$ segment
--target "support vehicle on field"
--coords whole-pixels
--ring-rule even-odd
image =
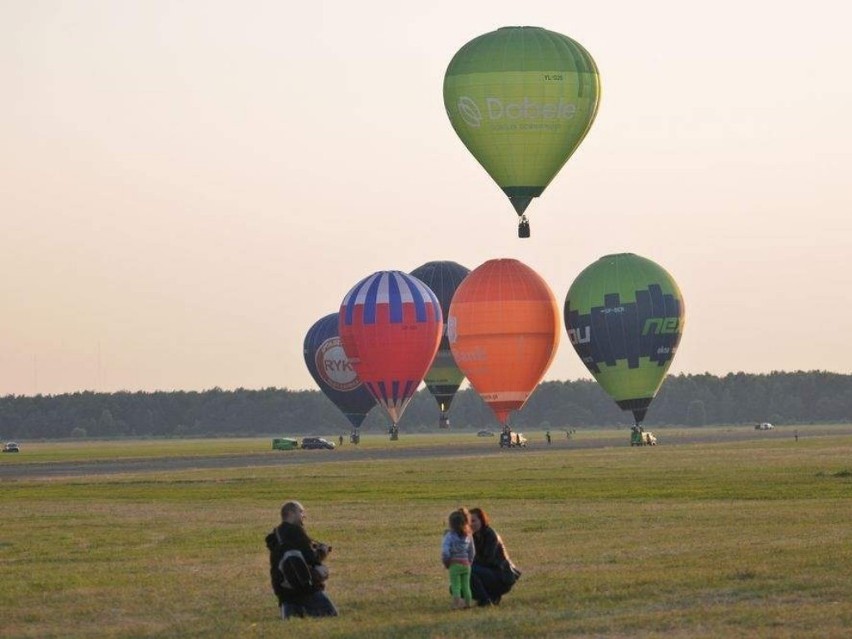
[[[507,448],[520,447],[527,448],[527,438],[521,433],[516,433],[509,430],[505,430],[501,433],[499,444],[501,448],[505,447]]]
[[[643,427],[639,426],[633,426],[631,430],[630,443],[631,446],[655,446],[657,443],[657,439],[653,433],[649,431],[644,431]]]
[[[293,450],[299,448],[299,443],[297,439],[283,437],[281,438],[274,438],[272,441],[272,446],[273,450]]]

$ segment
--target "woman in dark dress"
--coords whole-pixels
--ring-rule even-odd
[[[475,557],[472,565],[471,580],[472,593],[479,606],[498,605],[503,595],[510,591],[520,573],[510,560],[502,540],[497,532],[491,527],[488,515],[480,508],[471,508],[470,516],[475,548]]]

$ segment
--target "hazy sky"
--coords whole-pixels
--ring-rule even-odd
[[[336,309],[350,286],[376,269],[412,270],[426,261],[449,258],[471,268],[498,256],[519,258],[545,277],[561,306],[571,282],[586,265],[609,252],[634,252],[654,260],[675,276],[685,297],[687,324],[671,373],[820,369],[852,373],[852,107],[850,5],[836,0],[784,3],[757,0],[580,2],[476,0],[388,1],[1,0],[0,13],[0,394],[261,387],[314,388],[301,354],[303,336],[314,321]],[[596,121],[579,150],[529,210],[532,238],[516,238],[516,216],[507,199],[456,137],[442,106],[442,76],[454,52],[475,36],[506,25],[534,25],[567,34],[588,48],[601,70],[602,100]],[[588,377],[565,335],[546,379]]]

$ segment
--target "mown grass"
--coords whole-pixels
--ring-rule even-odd
[[[846,637],[852,626],[852,436],[760,439],[748,442],[632,449],[627,446],[598,449],[542,448],[486,457],[337,463],[3,482],[0,492],[0,601],[2,637],[266,637],[284,634],[311,637]],[[486,507],[525,575],[499,608],[450,612],[445,573],[437,557],[447,512],[461,504]],[[342,613],[338,619],[279,622],[271,595],[263,537],[276,522],[282,500],[298,497],[308,508],[310,534],[334,545],[329,592]],[[415,437],[384,445],[420,445]],[[89,444],[93,456],[104,444]]]

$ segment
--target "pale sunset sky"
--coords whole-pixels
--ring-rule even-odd
[[[569,287],[581,270],[606,253],[634,252],[660,263],[679,282],[686,304],[686,329],[670,373],[802,370],[852,371],[852,41],[852,5],[838,0],[785,3],[760,0],[579,2],[478,0],[249,1],[200,0],[1,0],[0,22],[0,395],[56,394],[79,391],[315,388],[302,359],[303,335],[318,318],[335,311],[352,284],[378,269],[411,270],[430,260],[454,260],[472,269],[491,258],[516,257],[547,280],[561,308]],[[533,237],[519,240],[512,206],[451,129],[442,101],[443,73],[456,50],[476,36],[509,25],[537,25],[572,37],[589,50],[599,68],[603,93],[597,118],[582,146],[528,211]],[[560,348],[545,380],[589,378],[563,331]]]

